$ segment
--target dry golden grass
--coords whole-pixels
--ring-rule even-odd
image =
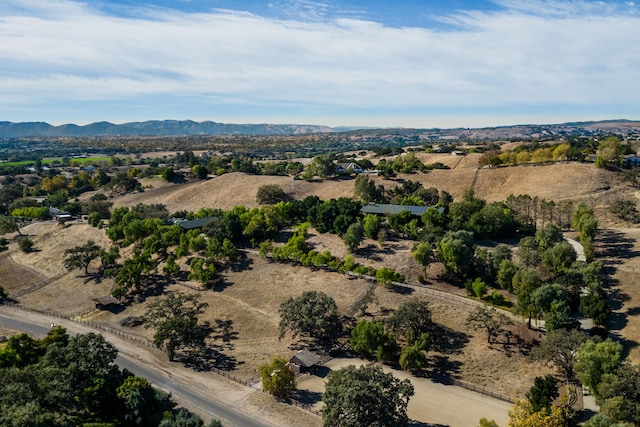
[[[227,286],[219,292],[201,291],[202,299],[209,304],[205,320],[231,320],[238,337],[225,352],[239,362],[238,374],[249,377],[253,375],[257,366],[275,355],[290,355],[291,338],[277,339],[278,316],[277,309],[281,302],[306,290],[323,290],[336,299],[342,311],[346,311],[366,289],[367,283],[347,279],[338,274],[281,264],[272,264],[252,255],[243,271],[228,271],[223,274]],[[527,194],[547,199],[584,201],[594,206],[603,227],[624,225],[607,212],[608,205],[620,195],[638,197],[633,189],[616,181],[615,174],[582,164],[562,164],[485,169],[476,169],[479,155],[459,156],[419,153],[419,158],[428,163],[439,161],[454,169],[398,176],[449,192],[457,199],[470,187],[480,197],[491,201],[504,199],[510,194]],[[110,245],[103,232],[87,225],[73,225],[63,229],[55,224],[33,224],[24,230],[32,235],[38,252],[23,255],[13,246],[9,254],[18,266],[11,267],[0,257],[0,273],[10,271],[11,277],[58,278],[45,287],[22,297],[19,301],[26,305],[71,315],[91,310],[91,298],[104,295],[111,289],[112,281],[85,284],[79,270],[66,274],[62,261],[64,249],[86,242],[90,237],[104,247]],[[159,179],[145,180],[144,184],[154,187],[143,192],[114,199],[114,206],[130,206],[140,203],[163,203],[169,211],[186,210],[195,211],[202,207],[229,209],[236,205],[257,206],[255,196],[259,185],[276,184],[297,200],[314,194],[324,199],[353,195],[354,179],[341,179],[312,182],[298,181],[288,177],[257,177],[235,172],[211,179],[179,185],[169,184]],[[483,335],[473,333],[462,352],[446,356],[453,362],[460,362],[459,377],[513,394],[521,394],[535,375],[541,375],[545,369],[535,367],[519,354],[509,355],[498,346],[487,346]],[[414,281],[421,270],[410,254],[412,242],[390,241],[383,244],[368,239],[355,254],[356,261],[376,267],[388,265]],[[626,315],[627,322],[618,334],[632,344],[640,340],[636,313],[640,296],[634,281],[638,266],[637,256],[617,264],[615,277],[622,292],[632,297],[618,310]],[[451,330],[464,332],[465,307],[433,302],[434,319]],[[133,304],[120,313],[94,312],[87,318],[119,328],[122,317],[144,314],[147,304]],[[340,257],[347,255],[340,237],[327,234],[322,235],[311,230],[309,240],[316,250],[327,250]],[[370,311],[396,307],[407,297],[378,287],[376,291],[379,308],[371,304]],[[638,228],[620,231],[636,251],[640,251]],[[437,265],[429,271],[429,281],[436,287],[445,286],[438,282]],[[390,188],[399,182],[373,176],[376,182]],[[128,332],[151,338],[151,331],[140,327]],[[29,279],[14,284],[12,290],[27,286]],[[172,285],[166,289],[193,292],[181,286]],[[630,344],[636,362],[640,351]],[[148,297],[148,303],[158,297]]]

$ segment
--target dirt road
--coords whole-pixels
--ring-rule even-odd
[[[383,365],[384,372],[391,372],[400,379],[409,379],[414,386],[415,394],[409,403],[408,414],[411,420],[437,425],[456,427],[476,426],[482,417],[495,420],[499,425],[506,425],[508,421],[508,412],[512,404],[458,387],[435,383],[426,378],[419,378],[402,371],[395,370]],[[318,393],[323,391],[326,378],[310,375],[301,377],[297,383],[298,388]],[[368,362],[358,359],[333,359],[323,366],[335,370],[350,365],[360,365]],[[319,409],[321,404],[317,404]]]

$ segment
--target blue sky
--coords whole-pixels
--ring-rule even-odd
[[[105,120],[117,123],[155,119],[186,119],[238,123],[306,123],[339,126],[470,127],[620,118],[640,119],[640,6],[630,1],[554,0],[324,0],[156,0],[140,1],[118,0],[15,0],[0,2],[0,120],[82,124]]]

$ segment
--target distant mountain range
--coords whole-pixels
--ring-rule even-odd
[[[81,126],[73,124],[54,126],[44,122],[0,122],[0,137],[76,137],[99,136],[184,136],[207,135],[292,135],[318,133],[335,132],[332,128],[325,126],[289,124],[231,124],[219,123],[211,121],[197,122],[189,120],[162,120],[158,121],[133,122],[121,124],[115,124],[108,122],[98,122]]]
[[[347,132],[363,134],[381,134],[415,132],[431,135],[434,137],[465,138],[476,140],[488,139],[529,138],[552,137],[556,135],[578,134],[591,135],[600,133],[640,135],[640,121],[624,120],[590,121],[543,125],[534,124],[480,128],[428,129],[382,129],[350,127],[332,127],[317,125],[282,124],[228,124],[209,121],[197,122],[189,120],[169,120],[134,122],[119,124],[107,122],[98,122],[80,126],[73,124],[54,126],[44,122],[16,122],[0,121],[0,138],[41,137],[78,137],[101,136],[185,136],[208,135],[302,135],[318,133],[328,133]]]

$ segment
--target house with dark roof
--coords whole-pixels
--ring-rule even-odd
[[[335,167],[335,172],[339,174],[342,173],[346,173],[350,174],[352,173],[356,174],[363,173],[364,171],[359,165],[353,162],[349,162],[351,163],[337,163]]]
[[[104,309],[108,309],[110,306],[119,304],[119,301],[114,297],[110,295],[106,295],[108,296],[97,297],[92,299],[95,303],[96,308],[99,309],[103,310]]]
[[[167,221],[171,224],[177,224],[181,226],[185,230],[198,229],[203,227],[213,221],[219,218],[214,216],[213,217],[201,218],[192,220],[188,220],[181,218],[171,218]]]
[[[317,354],[305,349],[298,352],[289,360],[289,363],[294,372],[299,373],[307,372],[313,369],[316,365],[320,363],[322,359],[320,355]]]
[[[409,211],[414,216],[422,216],[431,206],[400,205],[372,203],[368,203],[362,207],[360,211],[363,213],[389,216],[398,214],[405,211]],[[433,207],[439,211],[443,211],[443,207]]]

